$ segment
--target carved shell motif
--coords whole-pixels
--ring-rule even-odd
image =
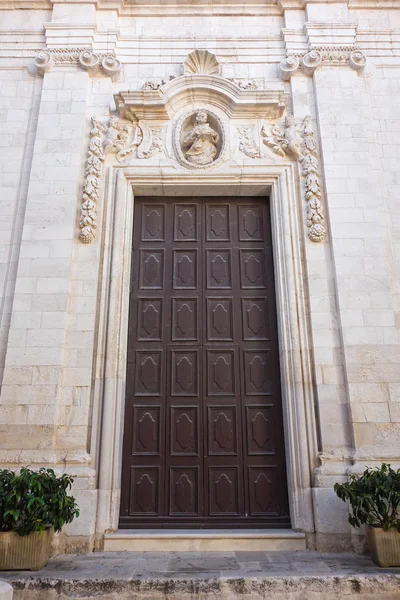
[[[188,55],[183,65],[184,75],[201,74],[216,75],[220,74],[220,65],[215,55],[206,50],[196,50]]]

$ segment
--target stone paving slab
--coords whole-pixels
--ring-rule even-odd
[[[265,600],[400,600],[400,568],[379,569],[369,558],[349,553],[331,554],[307,551],[289,552],[258,552],[159,553],[146,552],[99,553],[81,556],[63,556],[52,559],[46,567],[39,572],[0,572],[0,578],[9,582],[14,588],[14,600],[142,600]]]

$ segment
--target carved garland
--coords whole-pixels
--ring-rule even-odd
[[[101,134],[96,122],[93,118],[93,127],[90,132],[90,139],[86,163],[85,176],[83,187],[81,214],[79,225],[80,229],[79,239],[84,243],[90,243],[96,238],[97,220],[97,204],[99,197],[99,184],[105,158]]]
[[[323,240],[326,234],[325,223],[321,198],[322,196],[317,145],[310,116],[306,116],[302,125],[303,142],[302,147],[302,155],[299,159],[301,163],[305,189],[305,199],[308,203],[307,216],[307,226],[310,228],[308,234],[311,241],[315,242],[319,242]]]

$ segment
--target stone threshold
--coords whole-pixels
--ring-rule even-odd
[[[63,555],[51,560],[41,572],[0,572],[0,579],[4,579],[14,587],[14,600],[223,600],[400,600],[400,569],[381,569],[374,564],[369,557],[348,553],[322,553],[310,551],[266,552],[190,552],[185,553],[169,552],[145,552],[95,553],[78,556]]]
[[[233,549],[237,551],[290,551],[306,549],[306,538],[304,533],[296,532],[290,529],[246,529],[242,530],[234,529],[183,529],[179,530],[175,529],[129,530],[125,529],[104,536],[104,552],[139,551],[162,552],[168,551],[189,552],[233,551]]]

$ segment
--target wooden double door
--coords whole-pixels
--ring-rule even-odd
[[[256,198],[140,198],[135,200],[134,234],[131,282],[126,399],[120,528],[158,527],[289,527],[276,317],[269,204],[267,200]]]

